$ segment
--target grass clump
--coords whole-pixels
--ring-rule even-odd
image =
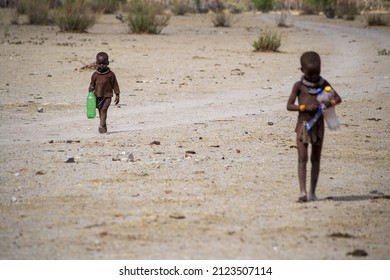
[[[256,52],[262,51],[263,52],[277,52],[281,45],[281,34],[277,32],[273,31],[267,29],[260,33],[260,34],[257,40],[253,41],[252,46]]]
[[[193,11],[193,10],[188,1],[189,0],[174,0],[173,2],[172,0],[172,5],[171,10],[174,15],[177,15],[182,16]]]
[[[357,3],[344,3],[336,6],[336,15],[338,18],[342,18],[346,20],[354,20],[357,14],[358,14],[358,10],[356,4]]]
[[[90,0],[91,2],[91,6],[92,10],[98,13],[111,14],[112,14],[118,11],[122,5],[126,4],[126,0]]]
[[[212,19],[211,19],[214,26],[215,27],[230,27],[232,23],[233,17],[231,14],[223,10],[224,11],[218,11],[212,14]]]
[[[151,1],[141,0],[130,0],[129,5],[129,11],[128,16],[129,26],[132,33],[137,33],[160,34],[163,28],[167,26],[170,18],[169,15],[163,15],[163,7]]]
[[[56,18],[56,23],[62,32],[84,32],[91,26],[95,23],[95,16],[91,12],[89,3],[85,0],[65,0],[62,7],[58,11]]]
[[[235,0],[237,1],[229,1],[227,7],[230,12],[230,13],[235,14],[239,14],[244,12],[246,7],[245,8],[245,3],[241,2],[243,1],[239,1]]]
[[[386,55],[390,55],[390,50],[385,49],[382,49],[378,50],[378,55],[381,56]]]
[[[275,18],[277,26],[280,27],[289,27],[289,24],[287,22],[288,17],[288,13],[286,11],[282,11],[279,16],[278,16]]]
[[[369,13],[371,14],[367,14],[366,19],[368,25],[371,26],[385,26],[389,25],[390,19],[390,18],[389,14],[379,13]]]
[[[253,4],[255,9],[264,13],[266,13],[272,10],[273,9],[274,1],[272,0],[253,0]]]
[[[52,24],[53,20],[49,14],[51,0],[21,0],[16,3],[16,10],[14,22],[17,23],[19,15],[26,15],[28,19],[29,24],[43,25]]]

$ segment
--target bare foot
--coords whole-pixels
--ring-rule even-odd
[[[307,194],[301,194],[298,199],[298,202],[307,202],[308,201]]]
[[[99,126],[99,130],[98,128],[99,133],[106,133],[107,132],[107,128],[105,127]]]
[[[316,195],[311,193],[309,195],[309,201],[316,201],[317,199]]]

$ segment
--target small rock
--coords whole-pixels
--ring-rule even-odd
[[[380,118],[369,118],[366,120],[378,122],[383,120]]]
[[[270,125],[268,126],[272,126],[274,123],[270,121],[266,124]]]
[[[41,107],[39,108],[38,108],[37,112],[39,113],[43,113],[44,111],[45,110]]]
[[[191,150],[190,151],[186,151],[185,153],[185,157],[188,158],[192,157],[192,155],[196,154],[196,152]]]
[[[356,249],[356,250],[347,253],[347,257],[349,255],[357,257],[364,257],[368,256],[368,253],[364,250],[360,249]]]
[[[15,203],[17,200],[18,199],[14,196],[12,196],[10,200],[11,200],[11,203]]]
[[[185,216],[184,215],[175,213],[176,214],[171,214],[169,217],[173,219],[185,219]]]
[[[371,193],[369,194],[373,194],[382,195],[383,197],[384,194],[385,193],[379,190],[373,190],[369,192]]]
[[[149,144],[152,145],[160,145],[161,144],[160,141],[155,141],[157,140],[153,141]]]
[[[73,140],[70,139],[66,140],[66,143],[70,144],[73,143],[80,143],[80,140]]]
[[[75,161],[74,157],[70,157],[64,162],[67,163],[75,163]]]
[[[338,233],[333,233],[329,235],[329,237],[336,238],[353,238],[351,239],[355,238],[354,236],[348,233],[344,233],[336,232]]]
[[[232,69],[231,71],[231,75],[243,76],[245,73],[239,69],[238,68],[236,69]]]

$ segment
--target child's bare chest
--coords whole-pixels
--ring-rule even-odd
[[[312,94],[309,92],[309,88],[303,85],[300,88],[298,96],[298,100],[300,104],[305,104],[312,103],[316,102],[317,95],[316,94]]]

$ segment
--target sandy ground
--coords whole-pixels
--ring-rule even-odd
[[[378,55],[378,50],[390,48],[390,27],[366,27],[360,18],[353,22],[315,17],[290,16],[288,28],[278,29],[284,34],[280,53],[254,53],[250,44],[264,26],[276,27],[274,15],[247,14],[238,16],[232,28],[214,28],[208,15],[193,15],[171,18],[169,26],[158,36],[128,34],[128,27],[111,16],[105,16],[85,34],[59,33],[56,27],[9,25],[3,12],[0,27],[0,118],[0,259],[390,259],[390,148],[390,81],[390,55]],[[317,202],[298,203],[297,155],[294,130],[297,114],[284,109],[292,86],[301,76],[299,61],[301,52],[314,49],[322,55],[324,76],[342,96],[343,102],[336,110],[342,125],[337,132],[326,131]],[[109,134],[98,134],[98,119],[88,120],[85,115],[85,100],[92,71],[81,68],[92,63],[98,51],[108,51],[112,69],[116,74],[122,91],[120,106],[110,106],[108,121]],[[367,256],[357,256],[360,250]]]

